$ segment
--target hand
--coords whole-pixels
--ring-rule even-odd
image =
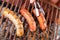
[[[30,0],[30,3],[32,3],[36,0]]]
[[[56,4],[59,0],[51,0],[52,3]]]

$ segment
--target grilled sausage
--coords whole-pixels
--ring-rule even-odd
[[[39,16],[36,16],[36,12],[35,11],[34,9],[33,12],[36,17],[37,17],[37,18],[39,22],[40,28],[41,30],[45,30],[47,26],[46,21],[42,13],[39,14]]]
[[[22,36],[24,33],[23,25],[21,21],[20,20],[13,11],[11,11],[7,8],[3,8],[1,14],[2,12],[2,15],[8,18],[10,19],[8,20],[11,20],[15,26],[16,28],[16,32],[17,36]]]
[[[31,14],[25,9],[21,9],[20,11],[23,16],[24,16],[27,21],[29,25],[30,30],[31,32],[36,31],[36,24]]]

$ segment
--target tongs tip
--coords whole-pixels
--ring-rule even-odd
[[[36,13],[36,16],[39,16],[39,13],[36,2],[34,2],[35,9]]]
[[[40,9],[40,13],[41,11],[44,16],[45,14],[45,13],[43,9],[39,3],[38,1],[37,4]]]

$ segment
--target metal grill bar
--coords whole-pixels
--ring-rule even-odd
[[[47,17],[46,17],[46,20],[48,25],[47,26],[49,27],[47,29],[46,31],[40,32],[39,31],[42,31],[38,28],[36,32],[32,33],[29,31],[29,28],[26,28],[28,26],[28,23],[24,21],[26,21],[24,17],[22,17],[22,15],[19,14],[20,9],[22,9],[22,8],[26,8],[26,6],[28,6],[27,10],[29,11],[30,10],[30,7],[31,6],[30,3],[29,3],[29,5],[26,4],[29,2],[28,0],[25,0],[25,2],[22,7],[22,3],[24,0],[20,1],[20,3],[19,3],[19,0],[17,2],[16,6],[15,6],[13,11],[16,12],[16,14],[18,15],[19,18],[21,18],[21,20],[23,21],[24,24],[24,28],[26,32],[26,34],[24,34],[24,36],[21,37],[18,37],[16,36],[15,29],[14,29],[14,25],[12,24],[11,25],[8,23],[9,19],[6,18],[6,21],[5,22],[3,22],[4,17],[3,16],[0,18],[1,21],[0,21],[0,25],[3,25],[1,34],[4,34],[4,32],[5,32],[4,39],[7,40],[9,39],[9,40],[16,40],[17,39],[17,40],[20,40],[21,39],[21,40],[26,40],[27,39],[27,40],[39,40],[40,39],[40,40],[53,40],[53,39],[56,40],[57,37],[57,34],[58,34],[58,21],[56,21],[58,14],[60,12],[59,10],[60,10],[60,8],[57,7],[57,6],[49,2],[43,0],[37,0],[41,4],[41,6],[44,9],[45,13],[47,13]],[[52,21],[53,21],[53,17],[54,15],[53,14],[54,14],[54,10],[56,9],[55,17],[54,18],[55,20],[54,20],[54,24],[57,24],[56,26],[56,29],[55,29],[55,25],[51,29]],[[13,0],[12,4],[11,4],[10,10],[12,10],[14,5],[14,2],[15,0]],[[9,6],[10,3],[9,2],[11,1],[9,0],[9,2],[7,2],[7,4],[6,4],[6,9]],[[6,0],[3,1],[2,5],[1,5],[1,10],[3,7]],[[32,5],[31,12],[30,13],[32,13],[32,11],[34,7],[34,5]],[[18,8],[18,12],[15,11],[17,10],[17,8]],[[3,35],[1,35],[0,37],[3,37]],[[6,30],[6,26],[8,29]],[[37,24],[39,23],[36,21]],[[45,6],[44,6],[44,3],[45,3]],[[34,20],[36,17],[34,17]],[[47,5],[49,5],[49,7]],[[8,26],[9,24],[10,26]],[[10,30],[12,31],[10,32]],[[1,24],[4,23],[4,24]],[[14,34],[14,35],[11,35]],[[18,5],[19,4],[19,6]],[[50,15],[50,14],[52,14]],[[49,18],[51,18],[49,19]],[[38,25],[37,26],[38,27]],[[56,32],[56,34],[55,33]],[[19,8],[18,8],[19,7]],[[60,15],[59,15],[60,16]],[[48,23],[49,23],[49,24]],[[26,27],[25,27],[26,26]],[[54,28],[54,29],[53,28]],[[6,30],[6,31],[5,31]],[[53,30],[53,31],[52,31]],[[56,31],[55,30],[56,30]],[[13,36],[13,37],[12,37]],[[53,38],[52,38],[53,37]]]
[[[8,7],[10,0],[7,2],[6,9]]]
[[[22,3],[22,1],[19,2],[21,2],[19,6],[17,14],[18,13],[19,13]]]
[[[4,0],[0,8],[0,12],[2,8],[6,0]]]
[[[58,32],[58,24],[56,22],[57,17],[58,13],[58,10],[56,10],[55,22],[57,25],[56,33],[55,40],[56,40]]]
[[[12,4],[10,8],[11,11],[13,7],[13,5],[15,0],[13,0]]]
[[[14,12],[16,11],[19,1],[20,0],[17,0],[17,3],[15,7]]]
[[[60,9],[60,8],[54,4],[44,0],[41,1],[43,1],[47,4],[51,5],[53,7],[58,9],[59,11]]]

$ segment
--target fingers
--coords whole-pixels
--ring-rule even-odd
[[[52,3],[56,4],[59,0],[51,0]]]
[[[35,0],[30,0],[31,5],[33,3],[34,3]]]

